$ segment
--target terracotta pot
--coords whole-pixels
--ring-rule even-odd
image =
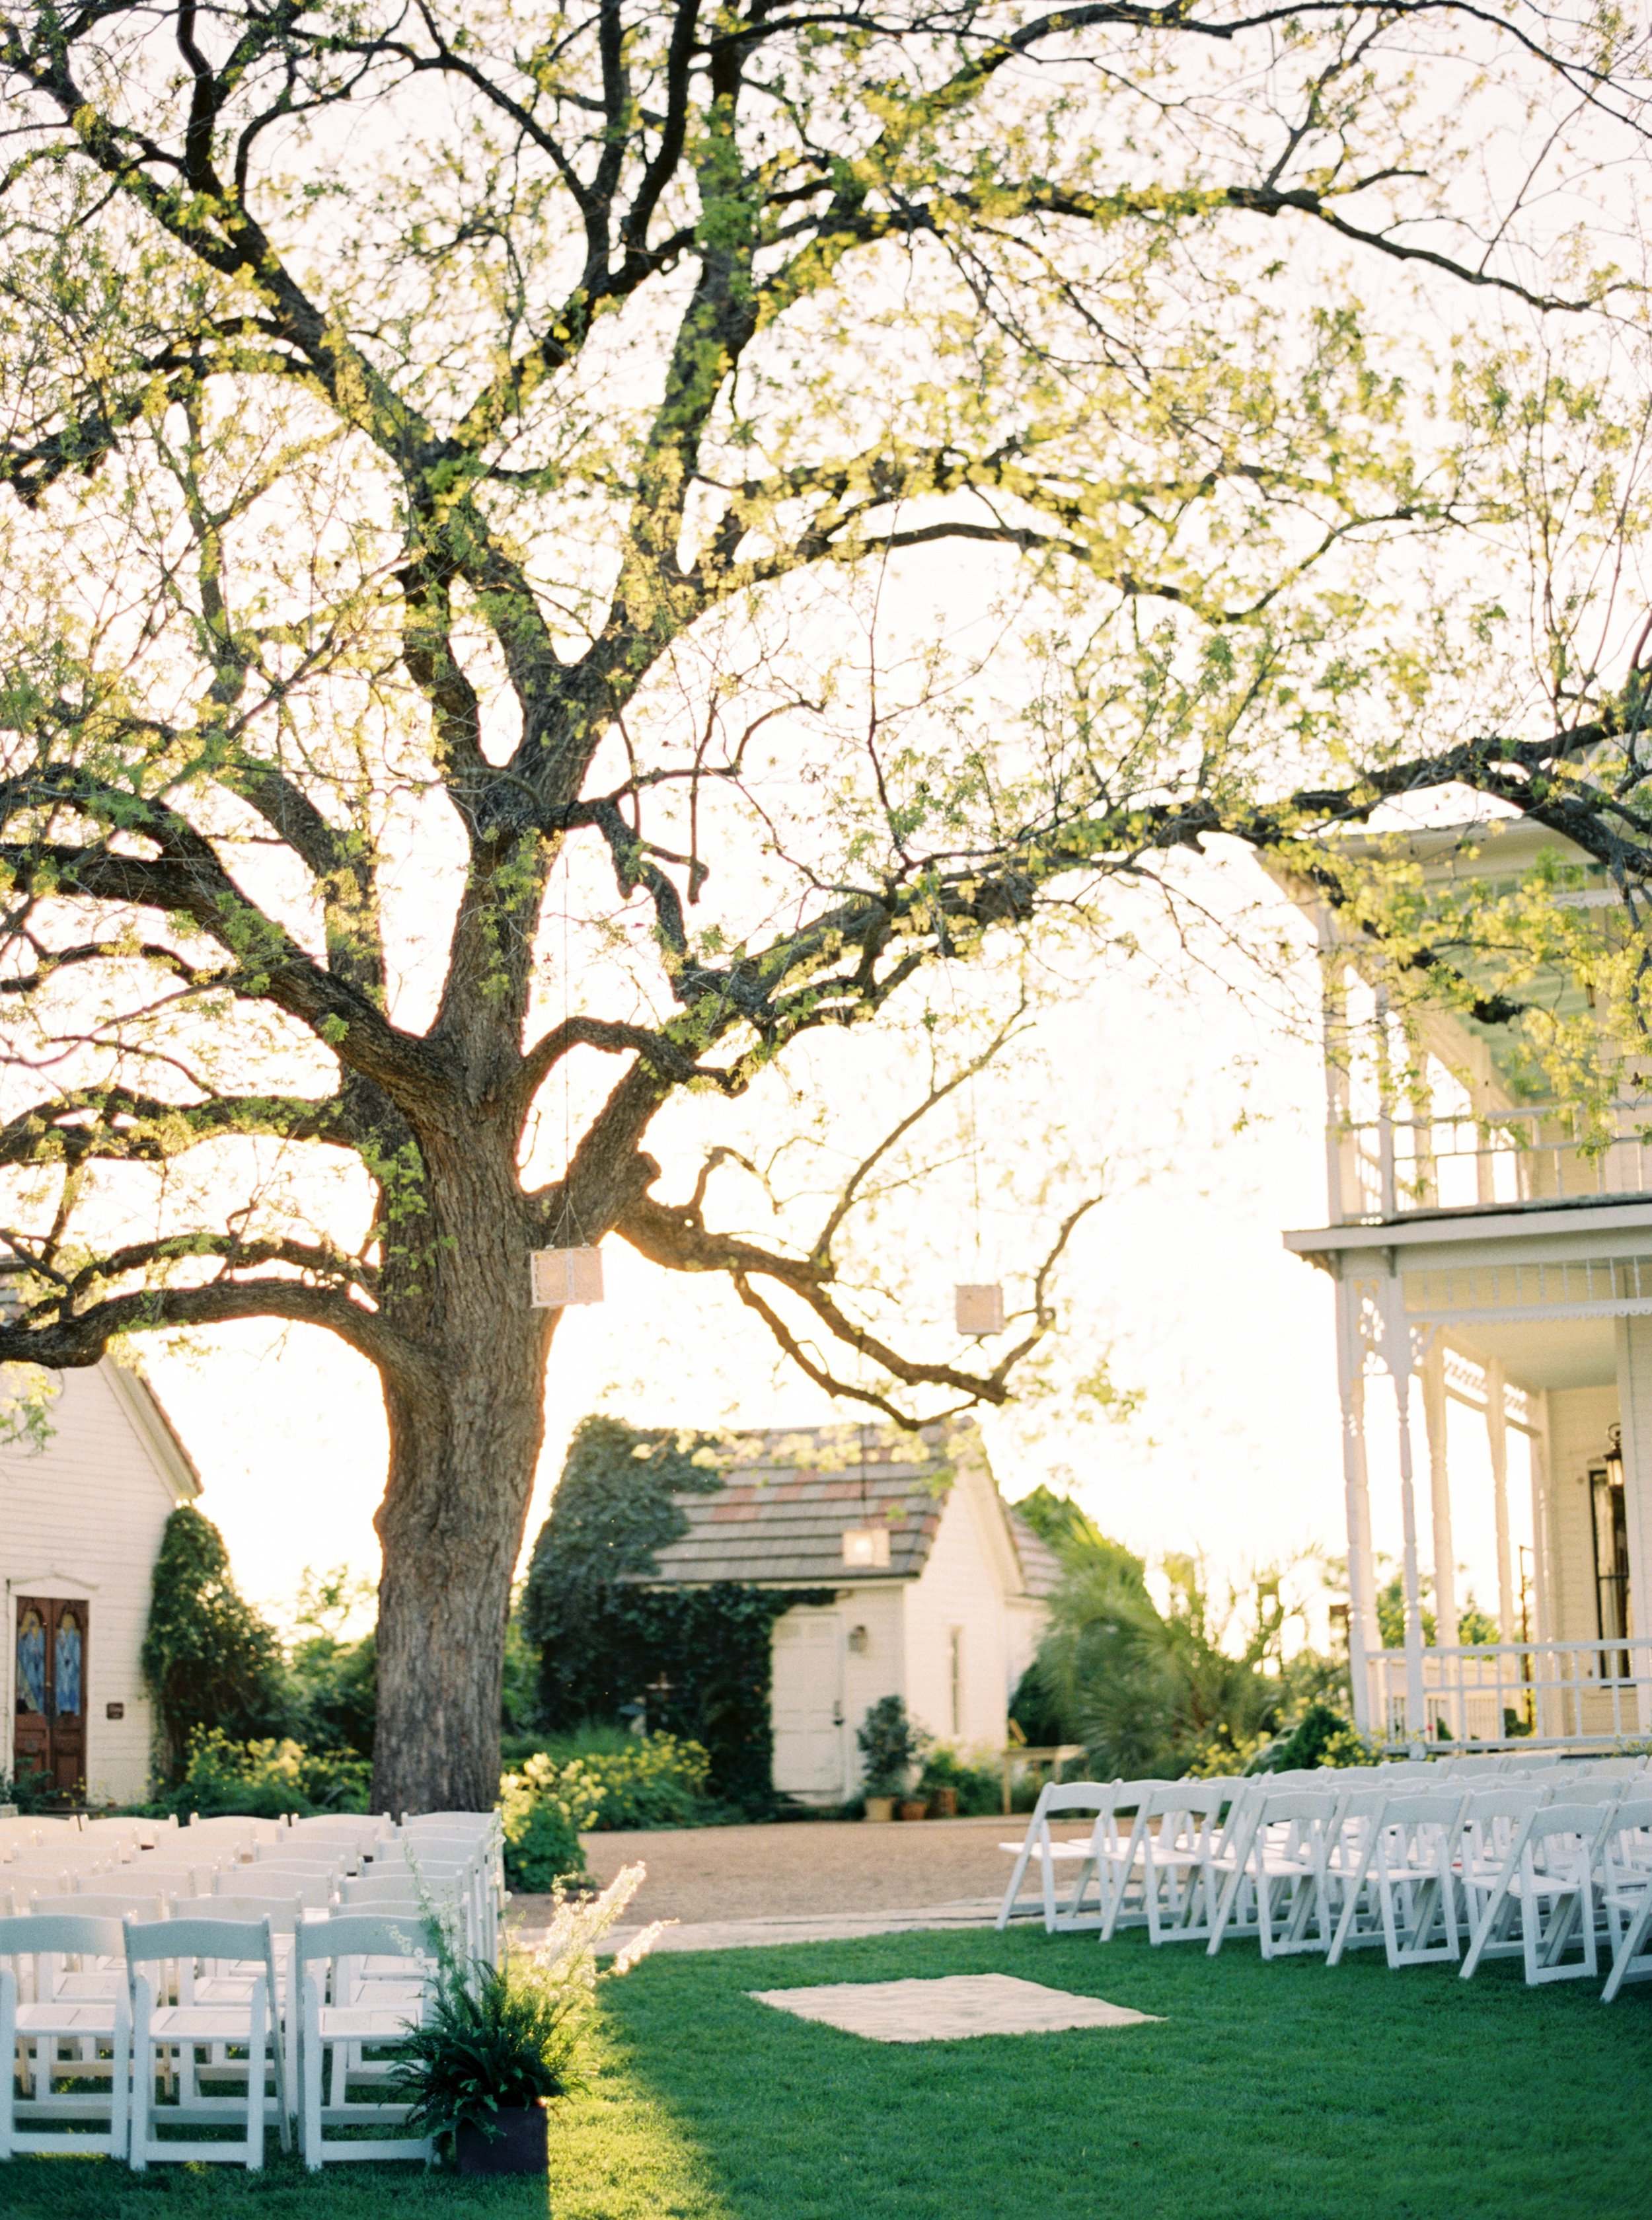
[[[922,1820],[928,1816],[928,1807],[926,1800],[922,1799],[903,1799],[899,1805],[899,1816],[901,1821]]]
[[[892,1821],[895,1817],[895,1799],[888,1797],[868,1796],[864,1800],[864,1815],[867,1820],[885,1823]]]
[[[932,1800],[932,1810],[935,1817],[947,1818],[956,1817],[957,1810],[957,1793],[956,1788],[946,1787],[935,1790]]]
[[[543,2101],[524,2107],[502,2108],[493,2117],[493,2135],[477,2124],[465,2123],[458,2129],[455,2142],[456,2167],[459,2174],[543,2176],[547,2171],[547,2120]]]

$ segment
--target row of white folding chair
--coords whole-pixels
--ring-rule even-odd
[[[22,2151],[107,2153],[142,2169],[153,2160],[262,2163],[266,2126],[273,2119],[286,2146],[290,2113],[299,2112],[306,2165],[315,2168],[332,2158],[430,2157],[428,2138],[334,2139],[325,2130],[401,2121],[405,2105],[350,2098],[349,2075],[337,2071],[337,2055],[393,2042],[421,2007],[427,1946],[415,1924],[373,1917],[308,1920],[296,1914],[279,1957],[274,1918],[183,1917],[152,1923],[53,1913],[0,1922],[0,2057],[9,2061],[22,2047],[25,2095],[20,2105],[9,2071],[0,2083],[0,2159]],[[94,1998],[72,1992],[40,1966],[54,1958],[103,1965],[122,1961],[126,1976]],[[360,1992],[346,1969],[367,1957],[400,1959],[411,1974],[397,1992]],[[159,2128],[217,2125],[240,2120],[241,2142],[166,2141]],[[176,2082],[176,2101],[157,2109],[153,2089],[158,2065]],[[335,2059],[329,2104],[322,2102],[323,2068],[329,2051]],[[25,1958],[36,1966],[32,1998],[16,1976]],[[106,2079],[108,2096],[88,2093],[79,2083]],[[327,1967],[335,1970],[334,1995],[328,2000]],[[65,2041],[75,2047],[72,2061],[59,2055]]]

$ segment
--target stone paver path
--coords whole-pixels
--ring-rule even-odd
[[[879,2042],[907,2043],[998,2035],[1020,2035],[1085,2028],[1115,2028],[1145,2023],[1153,2016],[1008,1975],[981,1974],[807,1987],[748,1992],[764,2004]]]

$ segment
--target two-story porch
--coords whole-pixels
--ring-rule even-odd
[[[1376,973],[1324,908],[1316,909],[1327,976],[1328,1225],[1286,1234],[1286,1245],[1334,1277],[1349,1562],[1348,1631],[1356,1716],[1368,1730],[1398,1743],[1445,1735],[1481,1746],[1517,1741],[1585,1747],[1652,1734],[1652,1100],[1631,1095],[1593,1115],[1523,1098],[1495,1030],[1445,1011],[1392,1019]],[[1453,1402],[1480,1414],[1494,1497],[1498,1643],[1462,1643],[1447,1415]],[[1413,851],[1429,880],[1487,870],[1488,846],[1506,870],[1530,864],[1538,839],[1530,827],[1464,828],[1417,836]],[[1406,1641],[1385,1649],[1379,1627],[1372,1520],[1373,1464],[1398,1493]],[[1512,1538],[1511,1462],[1530,1498],[1530,1575],[1522,1579]],[[1431,1567],[1437,1640],[1424,1642],[1424,1568]],[[1586,882],[1569,899],[1593,906],[1616,898]]]

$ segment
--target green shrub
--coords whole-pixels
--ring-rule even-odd
[[[194,1507],[184,1505],[169,1515],[154,1567],[149,1615],[140,1653],[141,1668],[154,1700],[159,1771],[168,1784],[181,1781],[196,1730],[209,1727],[235,1743],[281,1734],[288,1724],[289,1698],[282,1656],[275,1631],[241,1596],[234,1584],[226,1546],[217,1528]]]
[[[1368,1740],[1350,1721],[1325,1703],[1317,1703],[1288,1730],[1257,1752],[1245,1769],[1250,1772],[1279,1772],[1318,1766],[1344,1768],[1367,1765],[1377,1762],[1382,1754],[1380,1746]]]
[[[988,1816],[1001,1810],[1002,1784],[1001,1770],[994,1766],[972,1766],[964,1762],[952,1745],[938,1743],[926,1755],[917,1785],[919,1793],[927,1797],[949,1787],[956,1793],[957,1815],[967,1817]]]
[[[708,1754],[699,1745],[665,1734],[638,1737],[611,1730],[612,1748],[589,1746],[608,1737],[600,1730],[583,1739],[587,1746],[575,1754],[545,1749],[528,1755],[501,1781],[508,1880],[512,1886],[544,1893],[559,1881],[583,1880],[586,1867],[578,1838],[582,1831],[693,1824],[707,1817]]]
[[[190,1737],[183,1780],[161,1799],[161,1808],[211,1815],[228,1813],[277,1818],[288,1812],[307,1816],[324,1811],[367,1812],[371,1762],[349,1750],[311,1752],[292,1739],[267,1738],[237,1743],[216,1728],[197,1728]]]
[[[501,1805],[507,1883],[511,1888],[545,1894],[561,1883],[584,1881],[587,1868],[578,1836],[592,1824],[601,1804],[601,1791],[586,1778],[581,1760],[562,1763],[542,1755],[529,1758],[520,1770],[505,1774],[501,1781]]]

